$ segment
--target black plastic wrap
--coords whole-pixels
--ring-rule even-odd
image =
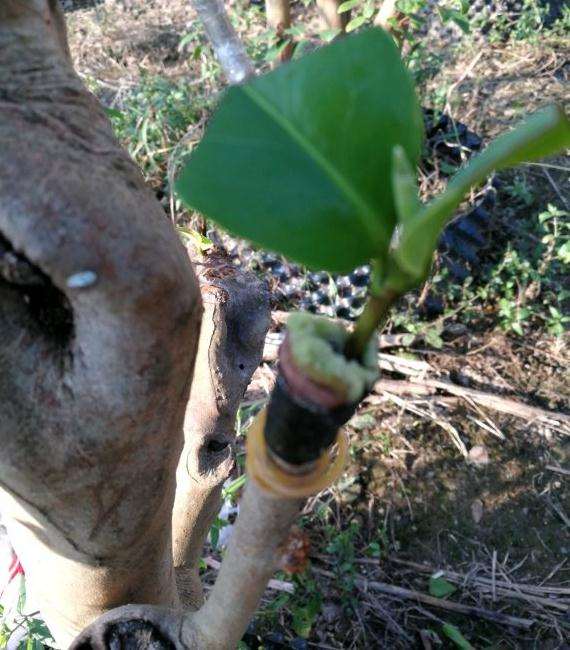
[[[273,454],[283,461],[293,465],[300,465],[315,461],[334,441],[338,430],[354,413],[357,404],[349,404],[330,410],[300,399],[291,395],[288,384],[281,372],[278,377],[269,402],[265,433],[266,443]]]

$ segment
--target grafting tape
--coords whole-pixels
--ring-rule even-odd
[[[329,447],[317,460],[309,472],[300,474],[288,472],[271,458],[265,441],[264,430],[268,411],[264,409],[255,419],[248,432],[247,443],[246,470],[250,478],[265,492],[279,498],[303,498],[316,494],[329,486],[337,480],[344,468],[349,446],[347,434],[339,428],[335,442],[337,447],[336,456],[332,457],[331,453],[333,446]]]

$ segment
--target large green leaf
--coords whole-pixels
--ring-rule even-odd
[[[380,29],[372,29],[341,40],[243,85],[228,90],[200,143],[183,170],[177,184],[177,192],[187,204],[234,233],[310,266],[343,272],[374,257],[385,258],[396,220],[391,175],[393,147],[400,145],[413,168],[417,164],[422,142],[422,119],[412,83],[391,38]]]

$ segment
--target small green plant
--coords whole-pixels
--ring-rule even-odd
[[[380,558],[385,557],[388,555],[390,548],[390,542],[385,527],[382,526],[377,529],[377,535],[376,539],[370,542],[366,548],[365,552],[369,557]]]
[[[544,31],[544,21],[548,10],[548,6],[535,0],[524,0],[521,8],[519,12],[513,16],[506,14],[499,14],[493,18],[492,27],[489,33],[489,38],[490,42],[499,42],[509,39],[519,41],[526,41],[534,43],[538,42]]]
[[[470,644],[457,627],[453,625],[448,623],[444,623],[442,627],[442,633],[446,636],[452,641],[455,646],[461,650],[474,650],[473,646]]]
[[[26,602],[26,591],[25,576],[19,576],[20,582],[20,591],[15,612],[7,612],[4,607],[0,605],[0,648],[4,648],[8,646],[8,642],[19,632],[26,631],[18,644],[18,650],[45,650],[54,647],[54,641],[47,627],[41,618],[38,618],[40,612],[28,613],[24,613]]]
[[[311,267],[342,273],[370,261],[374,269],[367,304],[347,342],[343,353],[349,359],[361,359],[374,330],[384,322],[395,299],[427,278],[440,233],[471,187],[483,181],[492,171],[551,154],[570,145],[570,122],[562,109],[554,106],[532,116],[519,127],[494,141],[454,176],[445,192],[424,206],[418,198],[416,168],[424,139],[421,114],[413,83],[390,36],[376,28],[338,41],[242,86],[229,88],[200,145],[192,154],[177,183],[177,192],[186,203],[232,232]]]
[[[335,572],[337,575],[337,583],[338,592],[341,602],[345,607],[350,608],[356,604],[355,595],[355,582],[357,575],[357,570],[355,562],[356,556],[355,546],[359,533],[359,525],[352,521],[346,530],[339,531],[334,527],[329,525],[325,529],[328,541],[326,550],[335,560]]]
[[[295,634],[304,639],[308,639],[322,607],[322,594],[317,583],[311,576],[309,570],[303,573],[292,576],[295,589],[294,594],[282,593],[264,607],[262,613],[268,625],[274,627],[280,614],[287,611],[291,618],[291,627]],[[278,578],[283,577],[292,578],[286,574],[278,574]]]
[[[529,223],[530,243],[525,247],[517,248],[513,242],[509,243],[499,264],[492,268],[484,283],[467,289],[467,294],[488,304],[496,304],[499,325],[506,330],[522,337],[534,323],[542,321],[549,333],[555,336],[562,335],[570,318],[564,314],[564,305],[570,294],[564,287],[562,279],[567,273],[569,263],[570,229],[567,212],[550,205]]]
[[[320,594],[316,594],[301,604],[296,603],[291,607],[292,617],[292,628],[298,636],[305,639],[309,637],[317,616],[321,610],[322,602]]]
[[[352,11],[353,15],[348,23],[345,31],[350,32],[364,25],[373,18],[377,11],[377,4],[372,0],[346,0],[338,6],[338,13],[344,13]]]

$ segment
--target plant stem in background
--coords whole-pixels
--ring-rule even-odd
[[[399,292],[389,289],[384,289],[381,293],[370,295],[366,304],[364,310],[358,319],[354,330],[348,338],[344,353],[348,359],[360,360],[363,356],[364,352],[369,341],[377,329],[384,325],[388,317],[390,308],[399,296]]]
[[[193,5],[199,17],[203,24],[208,37],[227,79],[230,84],[238,84],[244,81],[255,73],[253,65],[246,51],[244,46],[232,25],[225,10],[222,0],[193,0]]]

